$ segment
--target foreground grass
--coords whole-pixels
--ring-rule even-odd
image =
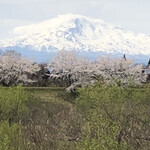
[[[24,88],[20,87],[14,88],[0,88],[0,150],[14,150],[18,149],[23,150],[72,150],[113,150],[122,150],[139,149],[148,150],[150,146],[150,93],[150,87],[140,88],[130,88],[126,89],[118,87],[107,87],[100,85],[94,85],[96,86],[83,88],[78,90],[77,94],[67,94],[64,88],[47,88],[35,87]]]

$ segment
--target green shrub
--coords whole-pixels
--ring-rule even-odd
[[[19,121],[23,115],[24,114],[28,111],[27,105],[26,105],[28,101],[28,97],[26,92],[25,92],[21,86],[20,84],[19,86],[15,87],[3,88],[2,86],[0,89],[0,120],[9,120],[10,122],[10,123],[14,121]]]
[[[114,150],[121,149],[135,149],[148,148],[150,145],[150,141],[143,139],[148,139],[150,131],[149,127],[150,119],[149,115],[150,105],[149,100],[150,102],[150,91],[148,88],[142,89],[130,88],[126,88],[119,86],[106,86],[102,84],[96,84],[96,85],[79,89],[79,96],[76,100],[76,103],[83,114],[85,118],[85,123],[82,130],[82,139],[79,147],[82,149],[91,149],[95,150],[100,149],[110,149]]]
[[[21,150],[23,149],[23,145],[22,134],[21,130],[18,124],[15,124],[9,125],[9,122],[8,121],[4,121],[0,123],[0,150]]]

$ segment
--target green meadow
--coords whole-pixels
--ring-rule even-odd
[[[53,87],[24,87],[20,86],[14,87],[0,87],[0,150],[148,150],[150,147],[150,86],[145,86],[138,88],[126,88],[119,86],[115,86],[109,87],[99,83],[96,83],[95,85],[77,89],[74,93],[67,93],[65,88]]]

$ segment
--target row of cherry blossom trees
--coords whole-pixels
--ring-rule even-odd
[[[142,72],[142,65],[135,65],[135,64],[134,60],[124,58],[114,58],[107,56],[100,56],[94,61],[89,60],[82,57],[77,56],[74,52],[70,51],[59,51],[57,55],[53,58],[48,66],[48,67],[50,71],[50,78],[53,78],[54,80],[58,79],[67,80],[69,81],[70,85],[67,89],[69,91],[73,90],[77,86],[84,86],[88,84],[91,84],[97,80],[101,80],[109,84],[115,83],[113,84],[119,84],[128,85],[132,82],[133,84],[133,82],[137,84],[144,83],[146,80],[146,74]]]
[[[109,84],[119,84],[128,85],[132,81],[136,83],[142,83],[146,81],[146,74],[142,72],[142,65],[135,65],[134,60],[126,59],[125,57],[121,58],[114,58],[107,56],[100,56],[95,60],[93,61],[77,55],[74,51],[63,51],[58,52],[51,60],[49,64],[47,64],[47,68],[50,73],[50,78],[53,82],[57,82],[58,79],[63,82],[67,81],[68,85],[67,91],[72,91],[77,86],[85,86],[94,82],[98,80],[103,81]],[[26,84],[31,82],[35,82],[35,80],[31,80],[30,76],[34,74],[37,76],[40,69],[40,65],[27,58],[23,57],[18,53],[13,51],[8,51],[0,54],[0,83],[7,86],[22,83]],[[41,74],[38,75],[41,76]]]

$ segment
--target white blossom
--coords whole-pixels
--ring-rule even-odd
[[[2,83],[6,85],[10,85],[20,83],[18,82],[28,83],[26,82],[31,82],[31,79],[28,79],[28,74],[32,74],[36,73],[39,69],[39,68],[38,64],[34,63],[31,62],[33,61],[29,59],[24,57],[21,57],[20,54],[17,53],[13,51],[9,51],[5,53],[0,55],[0,83]]]

